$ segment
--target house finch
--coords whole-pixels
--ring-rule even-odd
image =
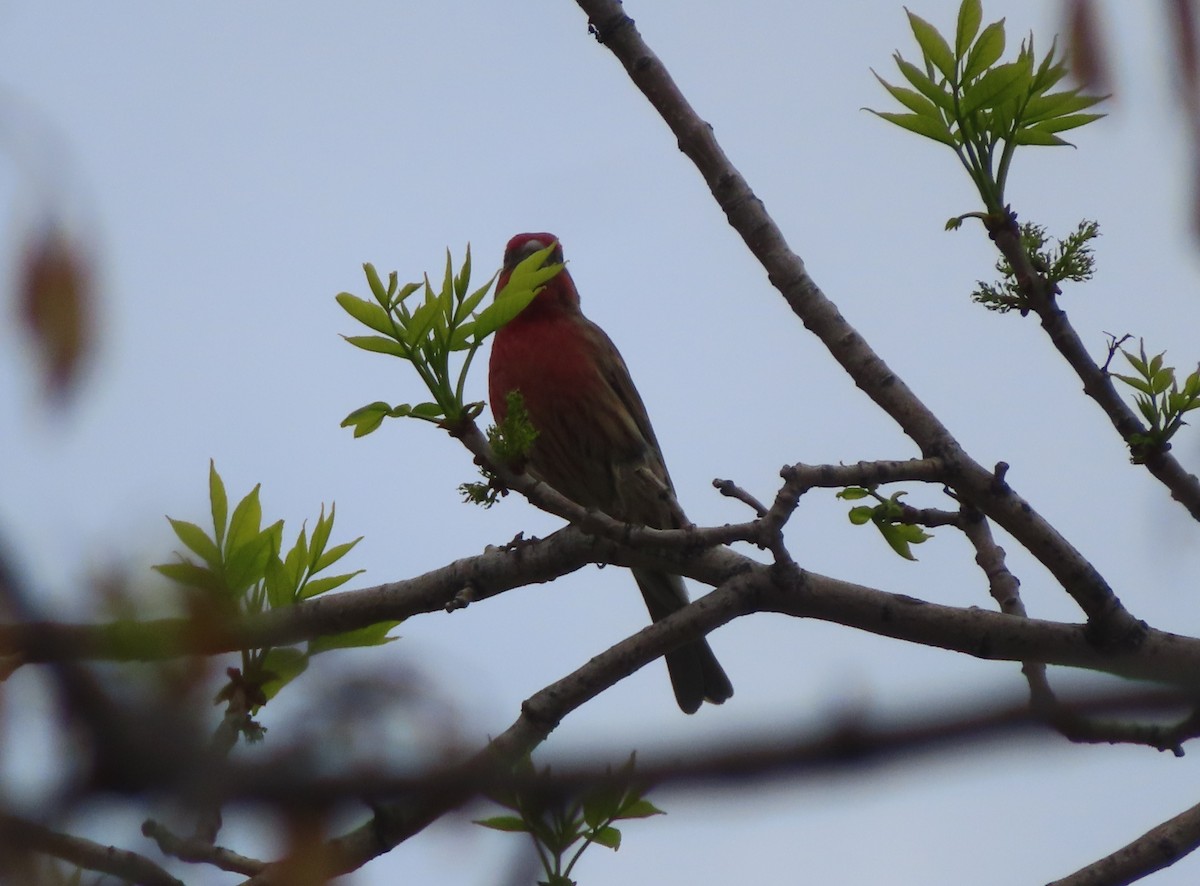
[[[618,520],[664,530],[689,525],[679,504],[645,408],[623,360],[610,338],[581,313],[579,296],[569,272],[563,268],[516,318],[496,333],[490,358],[489,395],[498,422],[506,417],[508,392],[519,390],[531,422],[538,433],[529,454],[529,471],[581,506],[598,509]],[[685,713],[694,713],[704,700],[720,704],[732,695],[732,685],[703,638],[666,653],[666,662],[678,705]],[[687,605],[687,594],[681,576],[636,567],[632,571],[654,622]],[[563,262],[556,236],[546,233],[527,233],[514,236],[507,245],[497,291],[504,286],[517,263],[554,242],[550,262]]]

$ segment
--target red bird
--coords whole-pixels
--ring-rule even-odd
[[[581,506],[599,509],[616,519],[660,529],[680,528],[689,524],[679,504],[645,408],[619,352],[606,334],[581,313],[579,295],[567,269],[561,270],[517,317],[496,333],[490,358],[489,393],[492,409],[499,422],[507,415],[506,394],[518,389],[537,434],[528,462],[529,471]],[[665,659],[677,701],[684,713],[694,713],[704,701],[720,704],[733,694],[731,683],[703,638],[666,653]],[[654,622],[661,620],[689,602],[681,576],[636,567],[632,571]],[[540,249],[556,244],[549,262],[562,263],[562,251],[554,234],[525,232],[509,240],[497,286],[500,292],[518,263]]]

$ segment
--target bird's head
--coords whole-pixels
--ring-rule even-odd
[[[512,272],[519,263],[536,252],[554,244],[554,249],[546,260],[547,264],[561,264],[563,260],[561,243],[555,235],[544,232],[518,234],[509,240],[505,251],[502,269],[497,284],[497,292],[501,291],[507,283]],[[530,306],[536,310],[556,307],[578,311],[579,297],[570,275],[565,268],[546,284]]]

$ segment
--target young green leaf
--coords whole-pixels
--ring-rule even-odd
[[[880,112],[868,109],[872,113],[907,130],[950,146],[955,147],[957,143],[945,123],[940,120],[936,120],[917,114],[906,114],[887,112]]]
[[[884,88],[900,103],[918,115],[942,122],[941,117],[934,103],[917,91],[901,87],[893,86],[879,76],[876,72],[872,71],[872,73]]]
[[[982,20],[982,7],[981,0],[962,0],[958,15],[956,32],[955,51],[956,57],[961,58],[965,56],[968,48],[977,33]]]
[[[395,330],[387,312],[380,306],[359,298],[347,292],[343,292],[336,295],[336,300],[343,309],[355,319],[374,330],[387,335],[393,335]]]
[[[389,643],[399,638],[387,636],[390,631],[401,622],[397,620],[389,620],[346,632],[314,638],[308,644],[308,655],[315,655],[332,649],[373,647]]]
[[[300,591],[300,599],[308,599],[326,592],[342,585],[366,570],[360,569],[353,572],[340,575],[307,580]]]
[[[226,528],[227,510],[228,505],[226,491],[222,480],[215,467],[215,461],[210,458],[209,479],[209,490],[210,506],[214,529],[214,539],[218,548],[222,547]]]
[[[1005,19],[1001,19],[988,25],[981,34],[967,57],[963,72],[963,83],[971,83],[985,70],[998,61],[1003,54],[1006,42],[1004,26]]]
[[[254,488],[243,498],[235,508],[230,521],[225,547],[226,558],[236,548],[241,546],[258,536],[260,532],[261,516],[261,506],[259,500],[260,484],[256,484]]]
[[[906,9],[911,29],[925,58],[933,64],[949,82],[955,83],[955,62],[954,55],[949,45],[933,25]]]
[[[406,345],[393,339],[380,336],[343,336],[343,339],[355,347],[371,352],[387,354],[405,359],[411,359],[411,349]]]
[[[953,97],[947,88],[934,82],[927,74],[915,65],[902,58],[899,53],[894,53],[893,58],[902,74],[915,89],[944,111],[953,111]]]
[[[221,562],[221,552],[214,541],[196,524],[167,517],[178,538],[185,546],[204,560],[208,567],[214,570],[219,570]]]

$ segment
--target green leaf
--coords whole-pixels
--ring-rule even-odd
[[[1070,146],[1070,143],[1055,135],[1035,129],[1021,128],[1015,133],[1012,139],[1012,144],[1038,146]]]
[[[1114,373],[1110,373],[1111,376],[1118,379],[1134,389],[1149,395],[1151,391],[1149,384],[1141,378]]]
[[[1004,26],[1005,20],[1001,19],[988,25],[980,35],[978,40],[971,49],[964,66],[963,83],[970,83],[998,60],[1003,54],[1006,42]]]
[[[308,651],[311,656],[333,649],[369,647],[383,645],[399,638],[387,636],[390,631],[400,623],[397,619],[380,622],[357,629],[332,635],[318,637],[308,642]]]
[[[401,417],[409,413],[410,408],[406,403],[393,407],[382,401],[377,401],[352,412],[340,423],[340,427],[353,427],[355,438],[364,436],[376,430],[386,417]]]
[[[454,290],[456,298],[461,302],[467,290],[469,282],[471,267],[471,255],[470,244],[468,243],[466,248],[466,252],[462,268],[459,274],[454,281]]]
[[[362,536],[351,541],[337,545],[322,554],[313,566],[311,571],[314,573],[321,572],[340,559],[357,545],[362,540]]]
[[[1075,114],[1050,118],[1035,124],[1031,128],[1038,131],[1052,133],[1071,129],[1083,126],[1107,116],[1106,114]]]
[[[1150,380],[1152,393],[1157,394],[1162,394],[1169,390],[1175,381],[1173,368],[1168,367],[1154,372]]]
[[[955,82],[955,59],[949,45],[933,25],[906,9],[911,29],[925,58],[933,64],[950,83]]]
[[[388,304],[388,295],[387,291],[384,287],[376,269],[374,265],[370,263],[364,263],[363,268],[373,295],[382,306]]]
[[[982,7],[981,0],[962,0],[958,15],[956,33],[955,50],[956,56],[960,59],[966,55],[967,50],[978,31],[982,18]]]
[[[336,505],[331,505],[330,513],[326,517],[323,503],[318,518],[314,527],[311,541],[309,545],[309,553],[307,565],[311,574],[319,571],[317,564],[323,555],[334,525],[336,514]]]
[[[278,553],[277,536],[282,527],[282,521],[278,521],[253,538],[234,546],[226,556],[225,578],[230,590],[238,596],[251,586],[264,579],[268,563]]]
[[[460,323],[474,311],[486,296],[497,276],[495,273],[492,278],[488,280],[486,284],[473,292],[460,303],[455,313],[454,319],[456,324]]]
[[[290,573],[284,561],[277,557],[273,557],[268,560],[264,575],[264,586],[268,604],[271,609],[281,609],[292,605],[295,601],[295,593],[298,582],[292,580]]]
[[[309,554],[306,527],[302,526],[301,530],[297,537],[296,541],[283,560],[283,564],[286,570],[289,584],[294,588],[298,587],[302,576],[308,567],[309,561]]]
[[[1143,416],[1151,427],[1157,427],[1159,416],[1157,408],[1151,400],[1145,397],[1140,396],[1136,398],[1136,403]]]
[[[523,819],[516,816],[501,815],[474,821],[477,825],[500,831],[526,833],[531,831]]]
[[[930,138],[952,147],[956,147],[957,143],[944,122],[916,114],[906,114],[875,111],[867,108],[872,113],[879,117],[917,134]]]
[[[934,103],[917,91],[891,85],[872,70],[872,73],[884,88],[898,101],[910,110],[919,115],[924,116],[936,121],[944,126],[940,113]]]
[[[1031,124],[1045,119],[1077,113],[1095,105],[1104,100],[1103,96],[1080,95],[1081,89],[1072,90],[1033,97],[1028,104],[1022,116],[1023,121]]]
[[[941,109],[948,111],[953,110],[953,97],[946,88],[936,83],[923,71],[915,65],[902,58],[898,52],[892,56],[903,76],[922,94]]]
[[[221,562],[221,552],[212,539],[196,524],[167,517],[174,531],[181,542],[197,555],[213,570],[219,570]]]
[[[394,328],[387,312],[380,306],[359,298],[347,292],[343,292],[336,295],[336,300],[348,314],[361,323],[378,332],[390,335],[394,333]]]
[[[300,599],[307,599],[326,592],[340,586],[366,570],[360,569],[350,573],[334,576],[311,579],[305,583],[300,593]]]
[[[843,500],[858,500],[869,497],[871,494],[869,490],[861,487],[847,487],[837,493],[836,497]]]
[[[457,326],[454,331],[448,344],[448,349],[453,352],[454,351],[464,350],[472,347],[475,341],[475,324],[472,320]]]
[[[412,407],[409,413],[413,417],[432,420],[443,417],[443,408],[436,403],[430,402],[425,402]]]
[[[242,499],[236,507],[230,520],[228,535],[225,541],[225,552],[227,559],[232,551],[258,536],[260,532],[261,516],[261,506],[259,500],[260,484],[256,484],[254,488]]]
[[[898,530],[899,524],[889,523],[877,524],[881,533],[891,548],[902,557],[914,562],[917,558],[912,554],[907,538]]]
[[[429,290],[427,301],[414,310],[411,321],[405,331],[405,339],[409,347],[415,347],[426,338],[428,333],[439,317],[439,308],[436,297]]]
[[[288,683],[305,671],[308,665],[308,656],[300,650],[292,647],[271,648],[263,658],[261,666],[262,673],[274,675],[262,684],[262,690],[268,700],[272,698]]]
[[[620,820],[637,819],[647,818],[656,815],[663,815],[667,814],[648,800],[642,798],[638,798],[626,804],[618,817]]]
[[[1149,371],[1144,352],[1140,358],[1130,352],[1122,350],[1122,354],[1138,373],[1144,376],[1148,375]]]
[[[343,336],[343,339],[354,346],[367,351],[391,355],[406,359],[411,359],[411,353],[408,347],[393,339],[380,336]]]
[[[214,538],[218,548],[222,546],[226,529],[227,509],[228,505],[225,488],[222,480],[215,467],[215,461],[210,458],[209,485],[209,492],[214,531]]]
[[[190,562],[181,562],[153,565],[152,569],[170,580],[183,586],[223,596],[228,596],[227,587],[220,577],[210,570]]]
[[[1017,61],[992,68],[982,75],[976,82],[964,87],[960,105],[960,115],[964,118],[979,110],[994,108],[1003,103],[1018,96],[1027,89],[1031,74],[1029,62]]]
[[[851,509],[848,514],[850,522],[855,525],[863,525],[872,520],[875,509],[869,506],[858,506]]]
[[[615,850],[619,849],[621,841],[621,834],[619,830],[611,826],[605,826],[594,832],[591,836],[593,842],[611,849]]]

